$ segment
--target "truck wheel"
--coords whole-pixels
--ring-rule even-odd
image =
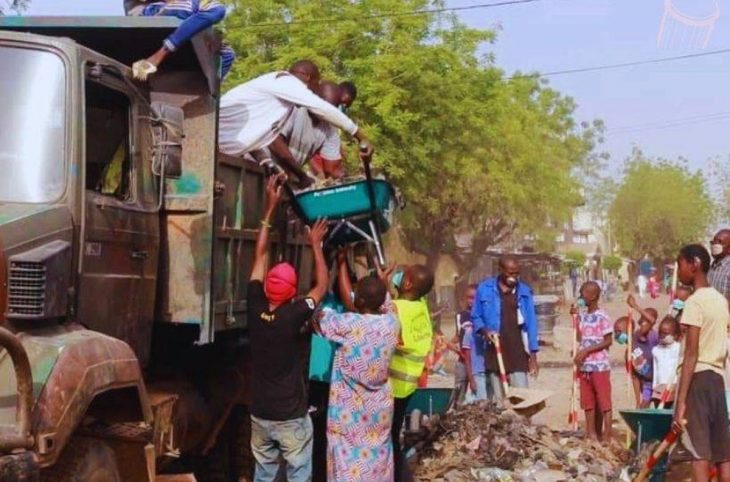
[[[73,437],[68,443],[55,465],[41,471],[40,482],[122,482],[119,473],[115,453],[107,443],[102,440],[82,437]]]

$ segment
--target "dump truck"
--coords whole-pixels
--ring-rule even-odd
[[[216,148],[220,84],[219,35],[206,30],[174,54],[147,83],[133,82],[129,65],[155,51],[180,22],[172,18],[103,17],[0,18],[0,339],[0,480],[148,481],[163,480],[160,474],[194,472],[200,481],[245,480],[251,469],[248,454],[249,353],[246,332],[246,291],[265,191],[263,169],[243,159],[219,155]],[[276,217],[272,234],[272,259],[290,261],[299,271],[302,292],[312,280],[312,256],[303,227],[285,203]]]

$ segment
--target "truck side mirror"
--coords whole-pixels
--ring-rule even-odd
[[[181,108],[160,102],[152,102],[153,117],[151,122],[153,138],[153,151],[152,170],[155,175],[167,178],[180,178],[182,174],[182,140],[184,136],[183,128],[184,114]]]

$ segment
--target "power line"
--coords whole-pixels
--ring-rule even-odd
[[[297,20],[293,20],[289,22],[271,22],[255,24],[237,23],[227,23],[225,27],[250,28],[284,27],[294,25],[323,24],[330,24],[351,21],[358,22],[363,20],[374,19],[424,15],[450,12],[454,12],[510,6],[540,2],[544,0],[504,0],[504,1],[493,3],[486,3],[457,7],[447,7],[397,12],[391,12],[353,17],[330,17],[315,19]]]
[[[613,135],[628,134],[647,130],[662,129],[676,127],[720,120],[730,119],[730,111],[688,117],[662,121],[657,121],[644,124],[640,124],[635,126],[628,126],[607,130],[607,135]]]
[[[537,72],[533,74],[520,74],[508,77],[508,80],[520,78],[556,76],[605,70],[660,63],[676,61],[701,57],[711,56],[730,53],[730,48],[727,48],[710,51],[676,56],[640,60],[611,64],[606,64],[589,67],[552,71],[541,73]]]

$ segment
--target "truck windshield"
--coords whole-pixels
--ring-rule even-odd
[[[63,193],[65,181],[65,70],[63,62],[57,55],[44,51],[2,46],[0,50],[0,202],[42,203],[56,200]]]

